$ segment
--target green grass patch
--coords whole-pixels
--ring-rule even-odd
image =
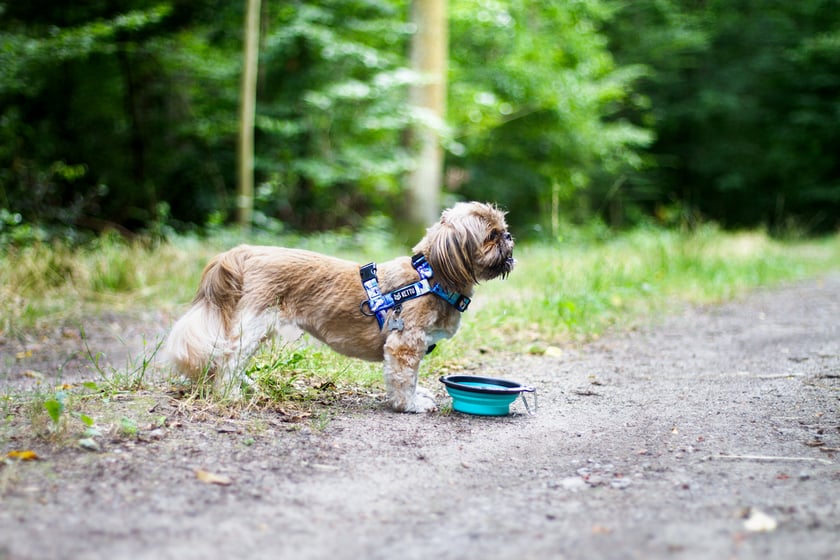
[[[157,308],[177,311],[193,298],[201,272],[208,260],[218,253],[241,243],[280,245],[303,248],[357,259],[390,258],[401,253],[401,247],[394,247],[380,230],[372,228],[359,233],[322,234],[305,237],[287,235],[281,238],[262,233],[245,238],[235,230],[220,231],[209,238],[203,239],[192,236],[181,236],[164,243],[152,243],[145,239],[127,240],[116,235],[106,235],[85,246],[79,247],[59,242],[0,247],[0,334],[34,328],[62,321],[83,322],[84,317],[101,310],[117,311],[130,309]]]
[[[602,241],[579,241],[555,245],[526,245],[517,251],[517,268],[507,281],[488,283],[477,291],[478,310],[465,318],[458,344],[520,351],[592,337],[615,325],[647,317],[665,314],[683,303],[709,303],[727,300],[760,286],[769,286],[840,268],[840,237],[809,241],[787,242],[775,240],[760,232],[726,233],[708,227],[693,233],[657,230],[639,230]]]
[[[758,286],[769,286],[840,268],[840,237],[780,242],[761,232],[724,233],[710,226],[691,233],[646,228],[596,239],[573,229],[563,243],[520,244],[514,252],[519,264],[506,281],[492,281],[478,287],[472,306],[463,316],[461,329],[454,339],[442,342],[423,364],[424,375],[435,376],[479,360],[486,353],[541,352],[550,346],[572,344],[598,335],[609,328],[668,313],[682,304],[726,301]],[[60,244],[42,244],[0,250],[0,334],[64,320],[80,322],[101,310],[160,308],[179,316],[192,297],[205,262],[216,253],[244,241],[236,232],[221,232],[209,239],[182,237],[157,245],[107,236],[90,245],[76,249]],[[381,388],[381,365],[345,358],[304,338],[302,342],[269,344],[258,354],[249,371],[262,397],[280,400],[314,400],[325,387],[348,384]],[[305,237],[251,237],[248,242],[302,247],[364,262],[381,261],[410,251],[377,229],[355,234],[334,234]],[[143,357],[120,377],[119,371],[111,374],[122,389],[130,386],[133,379],[144,381],[149,363]]]

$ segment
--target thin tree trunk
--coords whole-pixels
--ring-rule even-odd
[[[443,0],[413,0],[411,18],[416,27],[416,31],[412,39],[410,56],[412,68],[422,76],[422,82],[411,88],[409,101],[411,105],[427,111],[443,123],[446,111],[447,66],[448,44],[447,1]],[[440,196],[443,172],[443,155],[438,130],[428,126],[418,125],[413,131],[413,141],[418,152],[416,169],[408,176],[409,206],[408,211],[410,219],[415,225],[427,225],[437,219],[440,208]]]
[[[245,22],[244,64],[241,84],[240,127],[238,153],[239,175],[237,200],[236,200],[238,224],[245,229],[249,229],[252,221],[253,204],[254,158],[254,130],[258,60],[259,28],[260,0],[247,0],[247,8]]]

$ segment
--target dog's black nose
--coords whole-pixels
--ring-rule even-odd
[[[504,237],[505,240],[509,242],[512,241],[512,236],[509,232],[505,232]]]

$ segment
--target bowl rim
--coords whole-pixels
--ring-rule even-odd
[[[449,388],[467,392],[489,395],[503,395],[518,394],[524,392],[534,392],[535,388],[513,381],[505,379],[480,376],[466,375],[447,375],[439,377],[439,381]],[[472,383],[477,382],[497,386],[493,387],[466,385],[466,383]]]

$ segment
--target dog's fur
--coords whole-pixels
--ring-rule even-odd
[[[376,318],[362,314],[359,303],[368,299],[360,279],[360,264],[304,250],[276,247],[242,245],[214,257],[204,269],[198,291],[188,312],[175,324],[166,342],[165,354],[174,367],[194,381],[214,377],[217,389],[231,382],[230,388],[237,392],[245,379],[242,371],[260,344],[284,324],[294,324],[342,354],[371,361],[384,361],[384,375],[389,403],[396,411],[423,412],[436,409],[431,393],[417,386],[418,367],[429,346],[457,331],[461,313],[445,300],[430,294],[403,303],[399,317],[403,323],[403,330],[380,329]],[[514,266],[513,245],[502,211],[489,203],[459,203],[442,213],[440,220],[412,250],[425,256],[435,272],[431,282],[470,298],[477,283],[508,274]],[[383,293],[419,280],[408,256],[377,264],[378,282]]]

